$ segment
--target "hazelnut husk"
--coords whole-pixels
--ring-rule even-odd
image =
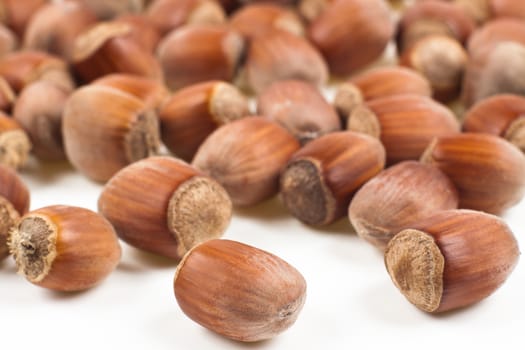
[[[412,304],[426,312],[437,313],[460,308],[473,304],[489,296],[505,282],[517,264],[520,253],[516,239],[508,226],[499,218],[485,213],[466,210],[452,210],[440,212],[416,223],[410,228],[397,233],[389,243],[385,252],[385,265],[395,285]]]
[[[7,166],[0,164],[0,261],[9,255],[7,244],[7,238],[9,230],[14,226],[18,219],[28,211],[30,200],[29,190],[15,171]]]
[[[120,261],[121,251],[117,236],[111,224],[100,215],[84,208],[56,205],[32,211],[24,215],[9,233],[8,242],[9,249],[15,260],[19,274],[23,275],[29,282],[44,288],[60,291],[78,291],[90,288],[98,284],[112,272]]]
[[[260,93],[257,99],[257,114],[268,118],[279,123],[287,129],[303,144],[323,135],[332,132],[337,131],[341,129],[341,122],[335,110],[326,100],[320,92],[317,87],[307,82],[298,80],[282,80],[274,83]]]
[[[293,79],[306,81],[318,86],[320,86],[327,82],[328,78],[328,68],[323,58],[317,49],[309,43],[306,39],[282,30],[273,30],[265,35],[254,38],[251,42],[247,54],[244,70],[244,77],[247,88],[257,93],[259,93],[271,85],[274,81]]]
[[[525,97],[517,95],[507,94],[500,94],[484,99],[476,104],[466,112],[463,123],[463,129],[467,132],[475,132],[486,133],[496,135],[504,138],[518,147],[525,153]]]
[[[325,58],[331,73],[341,76],[345,76],[350,74],[380,58],[383,52],[394,33],[394,24],[390,16],[388,5],[383,0],[337,0],[329,3],[310,24],[308,30],[308,36],[314,45],[318,48]]]
[[[277,256],[254,247],[230,240],[211,240],[195,247],[186,255],[177,268],[173,284],[175,296],[180,307],[187,316],[204,327],[227,338],[245,342],[254,342],[274,337],[294,324],[304,304],[306,297],[306,281],[299,271]]]
[[[210,81],[192,85],[181,89],[173,94],[166,102],[159,111],[159,116],[161,128],[161,136],[166,147],[178,157],[190,162],[203,141],[216,129],[222,125],[244,117],[250,114],[248,99],[234,86],[228,83],[219,81]]]
[[[415,223],[419,222],[429,216],[443,210],[457,209],[459,200],[457,191],[450,179],[438,169],[430,165],[420,163],[416,161],[403,161],[381,172],[362,186],[354,196],[348,209],[349,220],[359,236],[383,251],[392,237],[397,233]]]
[[[136,97],[111,87],[94,85],[81,88],[75,91],[68,100],[64,109],[62,127],[64,145],[67,157],[75,168],[94,181],[105,182],[119,170],[129,164],[157,153],[159,145],[159,130],[157,116],[155,112]]]
[[[26,27],[34,14],[38,9],[46,4],[48,0],[2,0],[0,3],[0,13],[2,18],[2,22],[16,33],[18,37],[23,37]]]
[[[442,136],[435,139],[424,152],[421,161],[435,166],[445,173],[453,182],[459,193],[459,207],[483,211],[494,214],[500,214],[520,201],[525,193],[525,156],[517,147],[499,137],[487,134],[466,133],[456,135]]]
[[[180,259],[189,250],[196,245],[210,239],[219,238],[229,225],[232,213],[232,205],[227,193],[218,183],[182,161],[168,157],[150,157],[130,165],[118,172],[105,186],[98,200],[99,212],[111,222],[120,238],[129,244],[137,248],[174,259]]]
[[[304,146],[293,155],[281,173],[280,182],[280,192],[283,203],[293,215],[306,224],[318,226],[330,224],[345,215],[352,196],[363,184],[382,170],[385,164],[385,151],[379,140],[367,135],[347,131],[328,134],[310,142]]]
[[[32,147],[31,142],[28,136],[17,121],[5,114],[0,112],[0,164],[10,166],[8,167],[17,168],[22,167],[26,162]]]
[[[226,26],[218,25],[183,26],[173,31],[164,38],[159,45],[157,52],[158,59],[162,68],[167,86],[173,90],[179,89],[194,84],[210,80],[217,80],[232,81],[236,73],[244,48],[244,39],[240,34]]]
[[[226,189],[235,206],[249,206],[257,204],[273,196],[278,192],[280,172],[294,152],[300,147],[299,142],[284,128],[278,124],[262,117],[248,117],[226,124],[214,131],[202,144],[198,150],[192,162],[195,167],[216,180]]]
[[[454,114],[446,107],[425,96],[411,95],[399,95],[372,100],[360,107],[355,108],[351,113],[347,121],[347,129],[367,133],[380,139],[386,150],[388,164],[393,164],[405,160],[416,160],[420,158],[423,152],[431,141],[437,136],[456,134],[460,132],[460,125]]]

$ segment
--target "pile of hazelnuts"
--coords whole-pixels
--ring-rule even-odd
[[[275,255],[241,243],[220,238],[229,226],[233,207],[253,206],[279,193],[282,204],[304,224],[322,228],[347,216],[358,235],[383,251],[386,268],[392,280],[409,301],[426,312],[440,312],[468,306],[492,294],[510,275],[520,255],[516,238],[499,215],[522,199],[525,191],[525,8],[519,0],[390,1],[382,0],[62,0],[0,0],[0,190],[0,258],[13,257],[20,273],[35,285],[59,291],[78,291],[96,286],[117,267],[121,254],[119,239],[137,248],[179,261],[174,280],[175,296],[182,310],[194,321],[224,336],[241,341],[256,341],[273,337],[293,324],[305,301],[306,283],[300,272]],[[34,155],[40,162],[67,161],[88,179],[105,184],[98,201],[98,213],[82,208],[59,205],[29,211],[29,191],[15,171]],[[396,48],[396,64],[380,62],[387,48]]]

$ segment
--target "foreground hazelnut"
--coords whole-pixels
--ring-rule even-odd
[[[249,115],[249,101],[236,87],[228,83],[219,81],[210,81],[189,86],[178,91],[169,98],[159,111],[162,139],[167,148],[177,156],[187,161],[191,161],[197,150],[204,140],[216,129],[222,125]]]
[[[452,210],[440,212],[395,235],[388,245],[385,252],[385,265],[394,283],[410,302],[423,311],[437,313],[467,306],[486,298],[504,283],[516,265],[520,254],[517,242],[509,227],[499,218],[488,214],[466,210]]]
[[[345,215],[352,196],[363,184],[382,170],[385,164],[385,152],[383,147],[377,139],[366,135],[347,131],[328,134],[310,142],[294,154],[282,172],[280,179],[281,196],[285,205],[292,214],[304,223],[312,225],[327,225]]]
[[[212,133],[199,148],[192,162],[194,166],[219,182],[227,191],[235,206],[245,206],[254,205],[278,193],[279,173],[291,156],[300,146],[297,140],[285,129],[276,123],[261,117],[248,117],[224,125]]]
[[[432,142],[422,156],[421,161],[435,166],[445,173],[453,182],[459,193],[459,207],[483,211],[494,214],[499,214],[519,202],[525,193],[525,157],[517,147],[498,137],[487,134],[464,133],[455,135],[438,137]]]
[[[199,245],[188,252],[177,268],[174,280],[174,288],[175,296],[180,307],[187,316],[204,327],[230,339],[247,342],[253,342],[271,338],[286,330],[295,322],[304,304],[306,297],[306,282],[300,272],[280,258],[265,251],[238,242],[227,240],[212,240]]]
[[[72,165],[85,175],[95,181],[105,182],[119,170],[129,164],[157,153],[159,145],[159,138],[158,122],[156,114],[138,98],[111,87],[94,85],[81,88],[75,91],[67,101],[63,114],[62,132],[66,154]]]
[[[391,19],[388,7],[383,0],[339,0],[330,3],[311,23],[308,30],[308,37],[321,52],[325,58],[333,74],[345,76],[371,63],[380,57],[394,33],[394,25]]]
[[[201,26],[187,26],[174,30],[163,39],[159,45],[157,55],[164,74],[167,86],[173,90],[179,89],[197,83],[210,80],[217,80],[232,81],[237,69],[244,50],[244,40],[240,34],[226,26],[199,25]]]
[[[467,132],[476,132],[492,134],[503,137],[518,147],[525,153],[525,97],[511,94],[503,94],[490,97],[483,100],[474,105],[465,115],[463,123],[463,129]]]
[[[0,164],[0,260],[4,259],[8,255],[7,238],[9,230],[14,226],[18,219],[28,211],[30,200],[29,190],[15,171],[5,166]]]
[[[335,110],[326,100],[320,92],[317,87],[307,82],[298,80],[282,80],[274,83],[260,93],[257,99],[257,114],[261,115],[277,122],[286,128],[303,144],[327,133],[340,130],[341,128],[341,123]]]
[[[225,190],[216,182],[185,163],[169,157],[152,157],[132,164],[118,172],[105,186],[98,202],[99,212],[111,222],[120,238],[131,245],[141,249],[175,259],[179,259],[194,246],[206,240],[220,237],[228,226],[232,212],[231,202]]]
[[[59,291],[78,291],[90,288],[102,281],[114,270],[120,259],[121,251],[116,234],[109,222],[99,215],[89,210],[76,207],[56,205],[43,208],[30,212],[23,216],[14,228],[9,232],[8,243],[9,249],[15,260],[19,273],[25,277],[29,282],[42,287]]]
[[[439,170],[432,166],[414,161],[404,161],[383,171],[362,186],[353,197],[348,210],[349,218],[358,235],[383,251],[387,244],[396,233],[425,218],[435,213],[443,210],[454,209],[458,207],[458,194],[451,180]]]
[[[32,146],[29,138],[18,122],[0,111],[0,164],[15,168],[19,168],[25,164]]]

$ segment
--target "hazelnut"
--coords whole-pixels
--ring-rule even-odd
[[[244,41],[241,35],[226,26],[205,26],[187,26],[174,30],[161,41],[158,48],[158,58],[164,74],[167,86],[171,89],[176,90],[193,84],[210,80],[220,80],[231,81],[234,77],[244,49]]]
[[[387,244],[395,234],[415,223],[419,222],[429,216],[443,210],[456,209],[458,205],[458,194],[451,180],[438,169],[430,165],[420,163],[416,161],[404,161],[384,170],[366,183],[357,191],[350,204],[348,211],[349,218],[358,235],[383,251]]]
[[[250,114],[248,99],[234,86],[228,83],[219,81],[211,81],[192,85],[181,89],[172,95],[161,108],[159,112],[162,139],[167,148],[177,156],[187,161],[191,161],[197,150],[204,140],[216,129],[222,125],[246,116]]]
[[[293,155],[281,173],[280,182],[281,196],[285,205],[292,214],[304,223],[318,226],[330,224],[345,215],[352,196],[363,184],[382,170],[385,164],[385,150],[378,140],[367,135],[347,131],[345,132],[335,132],[321,137],[308,143]]]
[[[121,251],[116,234],[109,222],[99,215],[89,210],[76,207],[56,205],[43,208],[25,214],[9,233],[8,244],[10,252],[14,257],[19,273],[25,277],[30,283],[46,288],[59,291],[78,291],[90,288],[97,284],[109,275],[116,267],[120,259]]]
[[[491,12],[493,17],[513,17],[521,19],[525,19],[525,7],[520,3],[513,0],[490,0],[490,4]]]
[[[219,238],[228,226],[232,212],[232,204],[225,190],[216,182],[185,163],[169,157],[151,157],[130,165],[120,171],[106,184],[98,202],[99,212],[111,222],[120,238],[134,247],[171,258],[179,259],[195,245],[209,239]]]
[[[327,133],[340,130],[341,128],[341,123],[335,110],[325,99],[316,86],[304,81],[294,80],[282,80],[274,83],[260,93],[257,99],[257,114],[261,115],[277,122],[287,129],[303,144]]]
[[[520,254],[517,242],[509,227],[500,218],[484,213],[467,210],[450,210],[437,213],[396,234],[389,243],[385,252],[385,265],[395,285],[411,303],[423,311],[437,313],[468,306],[489,296],[504,283],[516,265]]]
[[[30,200],[29,190],[15,171],[8,167],[0,164],[0,261],[8,255],[7,238],[10,228],[14,226],[19,217],[28,211]]]
[[[226,14],[219,4],[213,0],[154,0],[147,10],[147,16],[149,20],[157,29],[162,36],[166,35],[167,33],[184,25],[190,24],[194,25],[217,24],[222,24],[226,22]]]
[[[459,207],[483,211],[494,214],[499,214],[519,202],[525,193],[525,157],[517,147],[498,137],[487,134],[466,133],[454,135],[437,137],[429,146],[422,156],[421,161],[435,166],[445,173],[452,181],[458,190],[459,196]]]
[[[134,32],[134,26],[128,23],[115,21],[113,22],[103,22],[85,31],[76,39],[73,57],[73,67],[78,74],[83,80],[88,82],[105,75],[112,73],[126,73],[162,80],[162,71],[159,64],[155,59],[152,53],[145,49],[133,34]]]
[[[525,153],[525,97],[516,95],[506,94],[492,96],[481,101],[467,111],[463,124],[463,129],[467,132],[478,132],[491,134],[503,137],[518,147]]]
[[[195,247],[187,253],[177,268],[174,280],[174,288],[175,296],[180,307],[187,316],[204,327],[230,339],[247,342],[253,342],[271,338],[286,330],[296,321],[306,299],[306,282],[300,272],[279,257],[254,247],[230,240],[211,240]]]
[[[41,7],[47,3],[47,0],[2,0],[0,3],[0,14],[2,15],[3,23],[14,31],[19,37],[23,37],[26,27],[34,13]]]
[[[15,168],[19,168],[25,164],[32,146],[29,137],[19,124],[10,117],[0,111],[0,164]]]
[[[313,44],[321,51],[333,74],[343,76],[348,75],[380,58],[383,52],[394,33],[394,26],[389,9],[385,2],[381,0],[338,0],[330,3],[310,24],[308,31],[308,35]]]
[[[153,53],[161,39],[160,34],[157,29],[149,20],[145,15],[135,15],[129,14],[117,17],[113,22],[118,23],[123,23],[129,25],[131,29],[128,35],[129,39],[136,42],[141,47],[145,50]]]
[[[275,30],[262,36],[253,39],[248,50],[245,66],[245,76],[247,87],[257,93],[259,93],[276,81],[290,79],[303,80],[319,86],[327,82],[328,78],[328,69],[321,55],[306,39],[282,30]]]
[[[268,32],[274,29],[280,29],[300,36],[304,35],[305,28],[298,14],[291,9],[280,5],[269,3],[255,3],[244,6],[231,16],[230,24],[234,29],[247,38],[251,38],[264,35]]]
[[[415,95],[397,95],[369,101],[365,106],[354,108],[347,121],[347,129],[367,133],[373,136],[379,137],[385,148],[387,156],[387,163],[392,164],[405,160],[418,160],[431,141],[438,136],[455,134],[460,131],[460,125],[453,113],[446,107],[427,97]]]
[[[105,0],[79,0],[94,12],[98,18],[98,19],[105,20],[111,19],[118,16],[123,15],[130,13],[136,13],[142,11],[145,5],[146,0],[113,0],[109,1]]]
[[[65,151],[70,162],[82,173],[93,180],[101,182],[105,182],[119,170],[129,164],[157,153],[159,145],[159,135],[157,115],[136,97],[111,87],[94,85],[81,88],[75,91],[68,100],[64,108],[62,128]]]
[[[430,97],[433,94],[428,80],[419,73],[411,69],[396,66],[376,68],[366,71],[351,78],[338,86],[334,101],[334,104],[341,117],[345,120],[353,109],[365,101],[369,101],[374,99],[396,95],[412,94]]]
[[[400,59],[400,63],[421,73],[428,79],[434,93],[434,98],[440,101],[446,102],[455,99],[459,94],[464,72],[466,68],[468,57],[467,53],[463,47],[456,39],[443,35],[429,35],[420,39],[404,52]]]
[[[217,180],[227,191],[235,206],[247,206],[254,205],[278,193],[279,173],[291,156],[300,146],[297,140],[285,129],[276,123],[261,117],[248,117],[224,125],[212,133],[203,143],[198,150],[192,162],[195,167]]]
[[[75,39],[81,33],[96,22],[96,18],[92,12],[81,3],[73,1],[64,1],[62,2],[52,2],[40,7],[38,11],[32,16],[25,33],[23,44],[24,49],[45,51],[63,58],[68,61],[72,60]]]
[[[0,76],[0,111],[6,112],[11,110],[12,107],[15,101],[16,96],[12,89],[8,83],[4,78]]]
[[[512,17],[525,19],[525,10],[522,4],[514,0],[455,0],[455,3],[462,7],[470,15],[478,22],[481,23],[494,18],[507,17]]]
[[[16,36],[11,30],[0,23],[0,57],[2,57],[9,53],[14,51],[17,48],[18,44],[18,40]]]
[[[65,156],[62,139],[61,125],[63,110],[69,93],[52,82],[43,80],[32,83],[22,90],[16,101],[13,112],[13,117],[27,133],[33,146],[32,151],[39,158],[45,160],[64,160]]]

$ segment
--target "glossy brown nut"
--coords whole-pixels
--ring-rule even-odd
[[[34,13],[41,7],[47,3],[47,0],[2,0],[0,3],[0,12],[3,18],[3,22],[16,33],[19,37],[23,37],[26,27]]]
[[[10,233],[8,239],[9,249],[15,260],[20,274],[33,284],[46,288],[59,291],[78,291],[90,288],[98,284],[112,272],[120,261],[121,251],[117,236],[111,224],[101,216],[89,210],[76,207],[56,205],[43,208],[30,212],[23,216],[16,226]]]
[[[303,144],[323,135],[332,132],[337,131],[341,129],[341,122],[334,108],[325,99],[316,86],[306,82],[297,80],[282,80],[274,83],[260,93],[257,99],[257,114],[268,118],[279,123],[286,128]]]
[[[463,123],[463,129],[467,132],[475,132],[493,134],[504,138],[518,147],[525,153],[525,97],[511,94],[502,94],[490,97],[479,102],[466,112]]]
[[[395,235],[388,245],[385,254],[385,265],[395,285],[411,303],[426,312],[438,313],[471,305],[489,296],[505,282],[517,264],[520,253],[516,239],[508,226],[499,218],[485,213],[466,210],[452,210],[440,212],[419,222]]]
[[[141,101],[133,96],[116,89],[104,86],[88,86],[76,90],[68,100],[64,110],[62,128],[65,151],[70,162],[82,173],[94,181],[105,182],[119,170],[129,164],[157,153],[159,145],[159,135],[157,115]]]
[[[187,161],[191,161],[203,141],[216,129],[225,124],[250,115],[248,99],[234,86],[228,83],[219,81],[210,81],[189,86],[178,91],[169,98],[159,111],[159,115],[161,126],[161,137],[167,148],[177,156]]]
[[[174,30],[163,39],[159,45],[157,55],[164,74],[167,86],[173,90],[179,89],[193,84],[210,80],[217,80],[232,81],[237,70],[244,48],[244,40],[240,34],[225,26],[187,26]]]
[[[145,15],[141,14],[128,14],[117,17],[113,22],[119,23],[123,23],[127,24],[132,28],[129,34],[129,38],[137,43],[145,50],[149,52],[154,52],[157,46],[161,39],[161,36],[157,29],[149,20]]]
[[[99,212],[111,222],[120,238],[134,247],[175,259],[179,259],[194,246],[206,240],[220,237],[228,226],[232,212],[231,202],[225,190],[211,178],[203,175],[187,164],[173,158],[165,157],[151,157],[130,165],[120,171],[106,184],[98,202]]]
[[[15,171],[8,167],[0,164],[0,260],[1,260],[8,256],[7,238],[9,230],[14,226],[19,217],[25,214],[28,210],[30,202],[30,197],[29,190]]]
[[[423,154],[421,161],[435,166],[445,173],[452,181],[458,190],[460,202],[458,207],[483,211],[494,214],[500,214],[520,201],[525,193],[525,157],[517,147],[498,137],[487,134],[465,133],[456,135],[437,137]]]
[[[321,54],[305,39],[285,31],[279,30],[275,30],[265,35],[253,39],[248,50],[245,66],[245,76],[247,87],[257,93],[259,93],[276,81],[292,79],[303,80],[311,83],[315,85],[320,86],[327,82],[328,78],[328,69]]]
[[[383,171],[362,186],[353,197],[348,210],[349,219],[358,235],[383,251],[387,244],[395,234],[415,223],[419,222],[429,216],[443,210],[456,209],[458,205],[458,193],[450,179],[439,170],[429,164],[422,164],[416,161],[404,161]]]
[[[384,1],[378,0],[338,0],[330,3],[310,25],[308,31],[308,36],[315,46],[321,51],[333,74],[343,76],[348,75],[371,63],[380,57],[394,33],[394,25],[391,19],[388,7]]]
[[[261,117],[248,117],[224,125],[215,131],[206,139],[197,152],[192,162],[195,167],[218,181],[227,191],[235,206],[248,206],[257,204],[273,196],[278,192],[279,182],[279,173],[292,155],[300,146],[297,140],[285,129],[276,123]],[[238,135],[243,135],[242,139]]]
[[[329,224],[345,215],[352,196],[363,184],[382,170],[385,164],[385,152],[383,147],[377,139],[367,135],[347,131],[345,132],[335,132],[321,137],[312,141],[295,153],[281,173],[280,182],[281,197],[285,205],[292,214],[306,224],[319,226]]]
[[[47,81],[37,81],[24,88],[18,97],[15,104],[13,112],[13,117],[27,133],[33,146],[31,151],[39,158],[45,160],[61,160],[66,159],[63,146],[61,126],[64,107],[70,93],[51,82]]]
[[[347,121],[347,129],[367,133],[379,138],[385,147],[387,158],[387,163],[391,164],[405,160],[418,160],[431,141],[437,136],[456,134],[460,132],[460,125],[453,113],[446,107],[427,97],[415,95],[398,95],[373,100],[368,102],[365,107],[356,108],[350,115]]]
[[[29,153],[32,147],[30,139],[19,123],[4,113],[0,113],[0,164],[14,168],[18,168],[24,165],[28,159]]]
[[[177,268],[174,280],[174,288],[175,296],[180,307],[187,316],[204,327],[225,337],[244,342],[253,342],[271,338],[286,330],[296,321],[306,299],[306,282],[300,272],[279,257],[251,246],[228,240],[211,240],[194,248],[186,255]]]

